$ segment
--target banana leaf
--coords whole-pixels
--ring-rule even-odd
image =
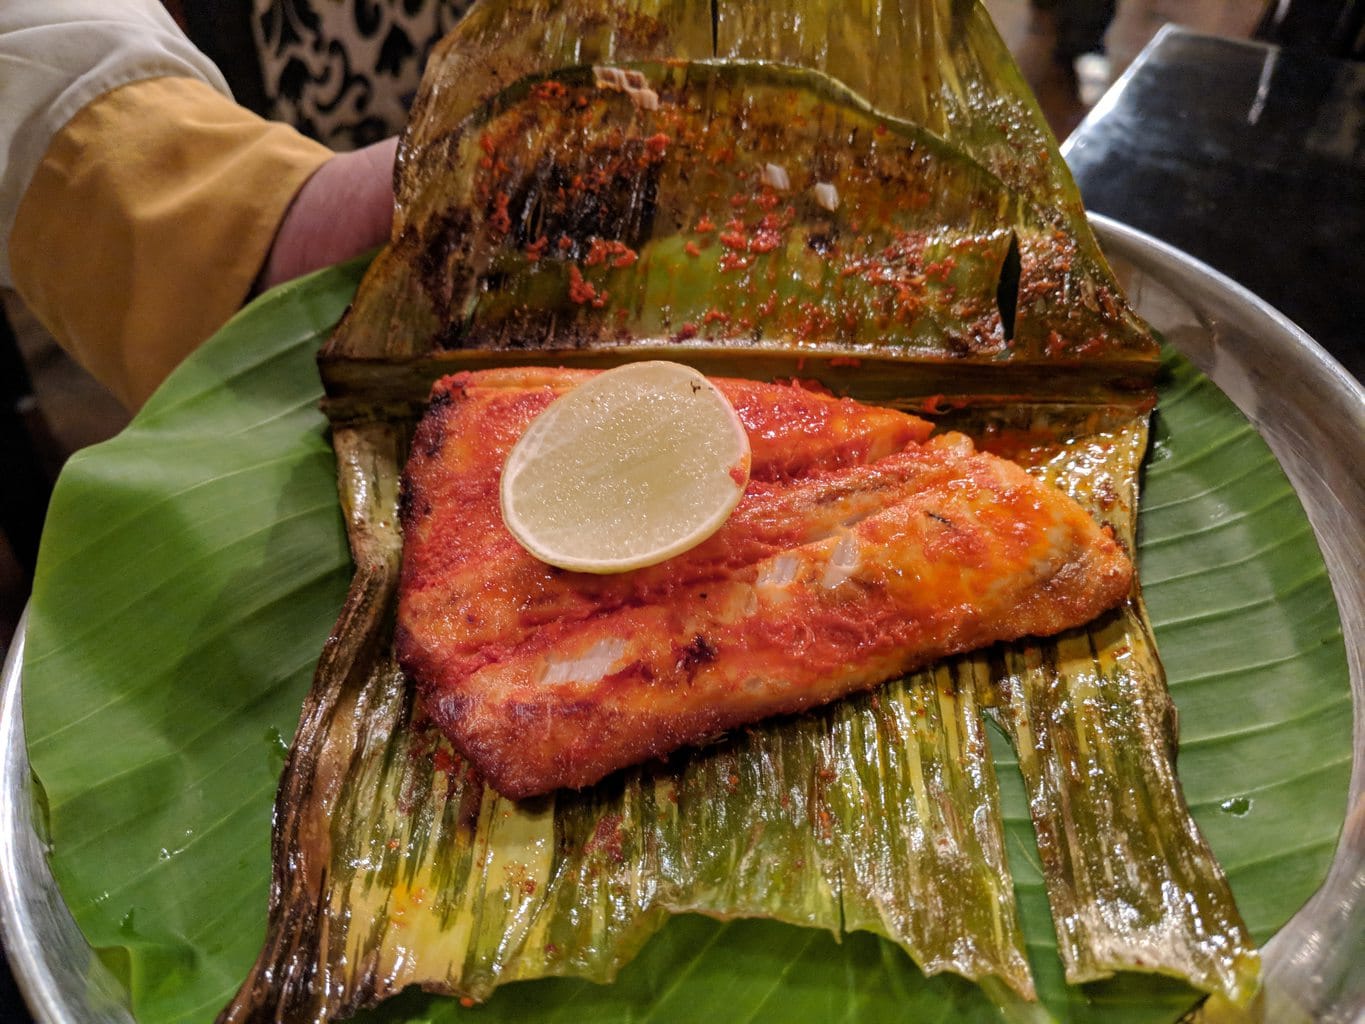
[[[345,596],[351,569],[312,355],[353,294],[359,271],[350,267],[287,287],[259,301],[192,358],[116,440],[76,455],[59,482],[34,594],[24,675],[26,725],[56,876],[77,920],[144,1022],[209,1020],[237,989],[265,936],[272,798],[317,658]],[[1206,380],[1174,358],[1161,390],[1139,524],[1144,591],[1181,719],[1183,788],[1258,942],[1272,935],[1324,878],[1341,823],[1351,752],[1344,650],[1325,570],[1294,492],[1254,430]],[[835,942],[827,932],[755,920],[723,922],[687,915],[671,919],[609,986],[555,979],[500,987],[479,1012],[487,1020],[797,1020],[999,1019],[990,1001],[953,974],[925,978],[893,944],[863,932]],[[1172,1021],[1196,998],[1188,987],[1131,974],[1073,989],[1064,984],[1026,797],[1009,747],[997,732],[990,737],[1025,943],[1043,1003],[1058,1020]],[[389,1021],[452,1021],[464,1013],[455,1001],[410,992],[361,1017]]]

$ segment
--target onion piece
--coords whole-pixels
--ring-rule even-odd
[[[766,163],[762,171],[761,180],[763,184],[780,191],[790,190],[790,179],[785,167],[771,163]]]

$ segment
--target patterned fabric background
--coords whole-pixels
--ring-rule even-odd
[[[456,24],[471,0],[253,0],[252,31],[257,45],[266,94],[273,99],[271,117],[295,125],[300,131],[338,150],[354,149],[401,131],[430,48]]]

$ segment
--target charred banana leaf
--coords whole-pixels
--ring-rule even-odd
[[[1075,985],[1126,970],[1166,974],[1239,1003],[1252,995],[1258,978],[1258,958],[1220,868],[1190,815],[1175,774],[1177,720],[1139,592],[1089,628],[1046,643],[1005,646],[993,658],[991,713],[1013,743],[1024,782],[1066,979]],[[1008,422],[975,417],[983,444],[1011,457],[1071,495],[1133,549],[1138,471],[1147,446],[1145,421],[1092,416],[1081,435],[1062,445],[1043,443],[1036,428],[1068,418],[1036,413],[1033,430],[1012,429]]]
[[[326,1019],[372,1004],[410,984],[479,1000],[504,981],[563,975],[609,980],[671,912],[765,917],[821,929],[866,929],[895,941],[928,973],[949,970],[977,980],[1001,1004],[1034,997],[1006,859],[994,766],[985,738],[987,707],[1018,748],[1068,978],[1081,981],[1119,970],[1154,970],[1241,998],[1256,961],[1222,876],[1189,817],[1174,776],[1171,708],[1139,598],[1084,631],[958,659],[814,714],[761,724],[712,747],[621,773],[590,790],[515,804],[489,791],[422,717],[390,651],[399,539],[394,505],[408,434],[435,377],[459,369],[519,362],[594,365],[665,356],[725,375],[814,377],[841,394],[948,415],[945,421],[1069,490],[1132,547],[1137,479],[1158,356],[1155,340],[1125,304],[1097,248],[1054,144],[979,3],[938,0],[873,5],[547,2],[479,6],[433,56],[400,151],[395,231],[320,359],[357,576],[322,662],[280,788],[268,943],[223,1020]]]
[[[880,115],[838,82],[810,70],[758,63],[645,64],[608,70],[652,96],[646,104],[602,77],[604,69],[571,68],[513,85],[437,144],[446,155],[320,359],[335,416],[376,401],[411,410],[436,376],[482,353],[496,363],[538,358],[548,349],[573,362],[683,355],[726,372],[787,372],[862,357],[914,364],[923,386],[952,395],[969,379],[975,396],[1026,395],[1040,386],[1091,398],[1146,385],[1157,352],[1150,336],[1125,305],[1101,260],[1048,219],[1056,216],[962,151],[911,122]]]

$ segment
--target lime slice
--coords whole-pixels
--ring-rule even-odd
[[[663,360],[624,365],[592,377],[556,400],[535,419],[508,455],[500,482],[503,521],[516,539],[537,558],[561,568],[596,573],[614,573],[655,564],[697,545],[721,526],[742,496],[749,477],[751,454],[747,435],[731,403],[712,383],[691,367]]]

